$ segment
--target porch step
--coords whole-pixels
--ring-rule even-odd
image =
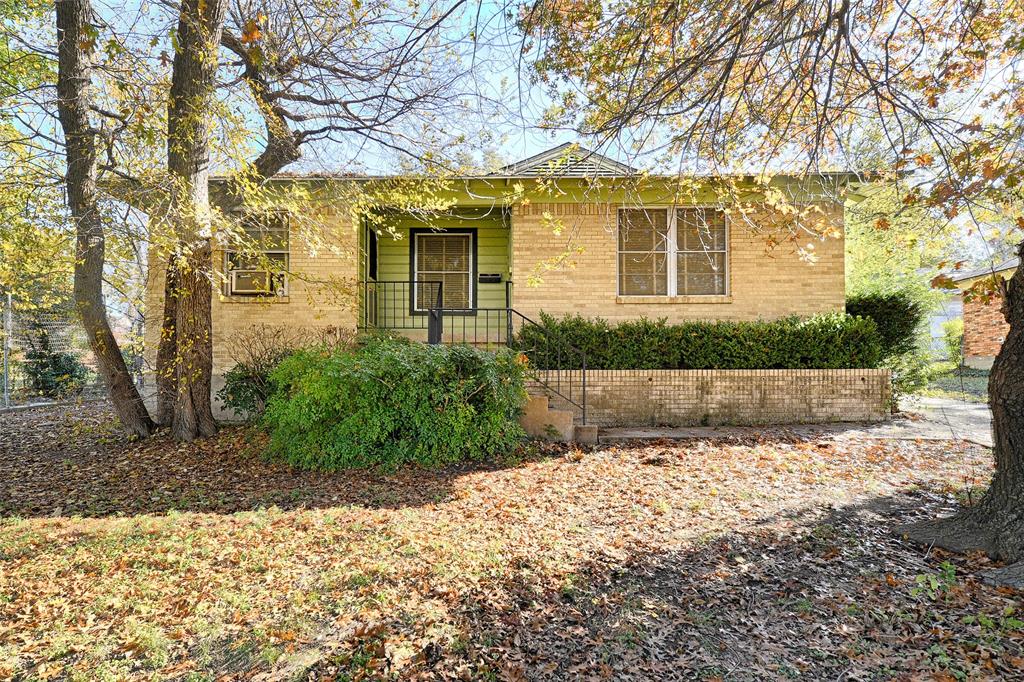
[[[548,395],[531,395],[520,419],[520,423],[528,435],[535,438],[541,438],[558,442],[575,442],[591,444],[597,442],[597,426],[581,425],[575,424],[574,413],[568,410],[550,408]]]

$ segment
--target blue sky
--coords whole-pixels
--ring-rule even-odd
[[[526,67],[518,59],[518,37],[509,33],[511,26],[500,5],[492,0],[483,0],[477,4],[471,4],[448,24],[444,36],[450,43],[455,39],[459,56],[469,69],[461,91],[476,93],[491,100],[491,108],[462,106],[453,101],[453,111],[438,110],[435,124],[440,131],[450,133],[463,132],[468,140],[467,149],[475,149],[477,159],[496,155],[508,163],[527,157],[566,141],[581,141],[573,133],[543,131],[535,126],[548,102],[544,92],[529,83]],[[129,40],[128,51],[144,57],[151,68],[167,77],[169,70],[168,56],[173,54],[172,34],[177,19],[166,6],[146,0],[93,0],[101,22],[99,43],[102,47],[113,34]],[[404,155],[379,145],[361,146],[351,134],[340,143],[323,142],[305,145],[303,160],[288,167],[291,172],[339,172],[384,173],[395,172]],[[263,124],[253,108],[244,84],[236,82],[220,90],[224,105],[246,116],[246,128],[252,131],[247,153],[256,155],[262,147]],[[405,150],[415,154],[433,149],[430,144],[421,144],[413,131]],[[232,8],[249,3],[249,7],[258,8],[262,0],[232,0]],[[422,0],[420,7],[449,7],[443,0]],[[475,132],[482,130],[495,138],[486,142]],[[476,44],[467,38],[471,29],[478,33]],[[222,49],[222,58],[226,63],[232,56]],[[445,147],[441,152],[450,152],[455,147]],[[43,41],[53,43],[52,34]],[[226,67],[225,78],[233,71]]]

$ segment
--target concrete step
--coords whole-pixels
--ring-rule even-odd
[[[575,413],[570,410],[554,409],[550,407],[548,395],[531,395],[520,419],[520,423],[529,436],[535,438],[541,438],[558,442],[575,442],[592,444],[597,442],[597,426],[576,424]]]
[[[598,427],[594,425],[575,424],[574,429],[574,435],[573,439],[576,443],[592,445],[598,443]]]

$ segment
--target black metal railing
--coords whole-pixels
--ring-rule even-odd
[[[587,366],[585,353],[557,336],[552,331],[512,308],[511,282],[506,282],[505,294],[506,306],[465,309],[447,309],[443,307],[443,290],[441,281],[368,281],[361,283],[360,324],[361,329],[396,330],[426,330],[428,344],[466,344],[485,348],[505,346],[522,353],[529,360],[530,378],[579,412],[582,422],[586,423]]]
[[[360,289],[359,314],[359,328],[367,330],[377,329],[384,330],[411,330],[420,329],[429,330],[433,316],[430,312],[442,306],[442,282],[430,280],[415,280],[405,281],[379,280],[377,281],[362,281]]]
[[[546,327],[529,318],[513,308],[475,308],[469,316],[463,311],[440,309],[435,311],[440,320],[442,332],[439,342],[449,344],[465,344],[483,347],[505,346],[524,354],[529,361],[530,376],[536,382],[556,395],[579,412],[582,422],[586,423],[587,362],[585,352],[560,339]]]

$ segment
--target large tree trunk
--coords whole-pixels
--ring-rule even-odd
[[[178,232],[179,253],[173,267],[177,270],[176,313],[176,396],[171,434],[180,441],[216,433],[211,403],[212,353],[210,211],[208,186],[210,151],[210,124],[220,45],[227,0],[185,0],[181,3],[168,112],[168,169],[171,180],[171,220]]]
[[[133,434],[143,437],[151,435],[153,424],[109,326],[102,294],[103,272],[105,257],[105,239],[101,217],[98,209],[96,132],[90,120],[91,84],[90,46],[96,42],[89,35],[94,17],[89,0],[57,0],[56,5],[56,22],[58,38],[58,111],[65,138],[67,203],[76,225],[76,259],[74,269],[74,297],[90,346],[114,407],[123,425]]]
[[[995,472],[989,488],[976,506],[965,509],[955,516],[906,528],[910,538],[960,552],[980,549],[1009,563],[1008,567],[988,572],[988,577],[994,582],[1024,588],[1024,267],[1020,267],[1008,283],[1004,295],[1003,308],[1010,330],[993,365],[989,381],[989,401],[993,417]],[[1019,248],[1019,254],[1024,262],[1024,241]]]
[[[177,391],[176,359],[177,349],[176,341],[177,293],[177,270],[173,261],[169,259],[166,268],[164,287],[163,308],[161,319],[161,329],[156,361],[156,378],[157,400],[155,421],[162,426],[168,426],[172,424]]]
[[[178,440],[190,440],[198,436],[212,435],[217,429],[211,407],[212,348],[211,303],[212,292],[209,276],[211,261],[210,243],[205,239],[188,256],[178,259],[175,264],[178,280],[176,312],[177,344],[177,391],[171,432]]]

